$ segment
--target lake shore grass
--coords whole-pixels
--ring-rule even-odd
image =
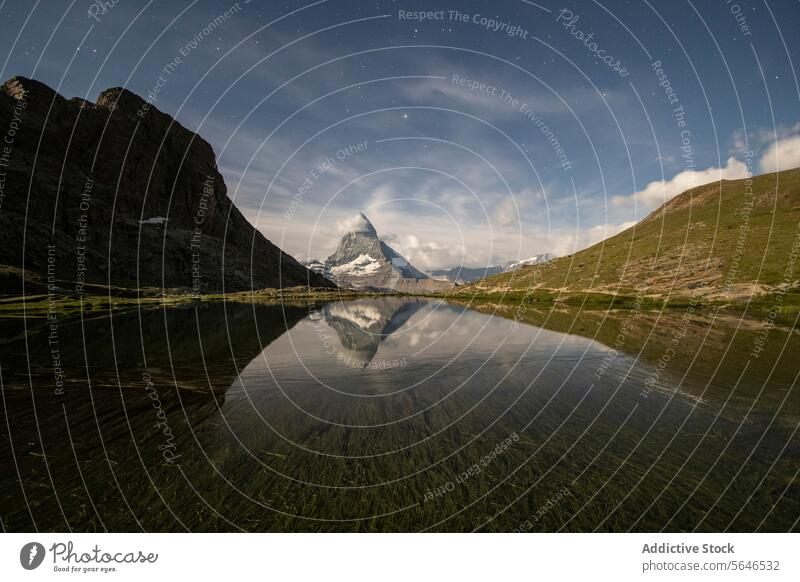
[[[165,289],[145,288],[137,290],[105,288],[105,292],[94,288],[91,293],[79,294],[58,290],[51,293],[34,293],[23,295],[0,295],[0,317],[7,318],[32,317],[45,317],[50,313],[65,315],[126,310],[140,308],[174,307],[206,302],[271,303],[284,303],[288,305],[306,305],[379,296],[381,294],[338,289],[294,287],[281,289],[266,289],[228,293],[214,292],[197,294],[178,289]]]
[[[709,298],[699,295],[695,297],[679,296],[639,296],[621,293],[617,294],[572,291],[566,292],[539,289],[526,291],[514,289],[505,292],[453,291],[435,296],[459,303],[469,302],[476,303],[494,303],[504,305],[526,305],[531,304],[554,305],[562,305],[571,307],[629,309],[679,309],[691,306],[695,308],[723,308],[735,311],[750,310],[769,310],[777,307],[782,312],[800,312],[800,293],[774,293],[754,296],[748,301],[735,301]]]
[[[31,317],[46,317],[49,312],[64,315],[186,305],[205,302],[228,302],[269,304],[308,305],[383,296],[407,296],[407,293],[385,293],[323,288],[294,287],[279,289],[269,288],[250,291],[193,293],[183,289],[164,289],[154,288],[130,289],[93,286],[88,293],[79,294],[60,288],[51,293],[40,291],[23,295],[0,295],[0,317],[8,318]],[[800,293],[790,293],[755,296],[749,301],[735,301],[711,300],[701,297],[667,297],[585,292],[561,292],[539,289],[526,291],[514,289],[504,292],[482,292],[473,290],[467,291],[452,290],[444,293],[425,294],[418,296],[441,299],[464,306],[468,305],[493,304],[507,306],[560,306],[587,309],[635,309],[652,310],[693,308],[698,309],[723,309],[733,311],[763,312],[778,311],[783,318],[800,312]]]

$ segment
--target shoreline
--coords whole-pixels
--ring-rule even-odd
[[[480,293],[455,292],[422,294],[372,292],[342,289],[296,287],[259,289],[251,291],[194,293],[184,289],[168,289],[146,288],[141,289],[107,288],[96,286],[95,292],[80,294],[60,289],[52,293],[41,292],[22,295],[0,295],[0,318],[45,317],[49,311],[67,315],[82,312],[97,312],[120,311],[137,308],[175,307],[208,302],[281,303],[292,305],[312,304],[318,302],[346,301],[379,297],[405,297],[410,296],[443,300],[463,306],[493,304],[505,306],[533,306],[596,309],[614,309],[675,310],[691,306],[701,311],[716,309],[734,312],[767,312],[778,307],[782,316],[800,312],[800,295],[790,294],[779,298],[774,295],[755,296],[748,301],[729,301],[705,298],[642,296],[588,292],[554,292],[546,290]]]

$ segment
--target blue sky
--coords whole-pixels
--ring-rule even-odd
[[[604,2],[452,1],[188,2],[118,2],[5,2],[1,9],[3,78],[19,75],[40,79],[66,96],[93,99],[105,88],[122,85],[143,96],[212,143],[231,196],[247,217],[271,240],[300,259],[327,257],[353,214],[364,211],[381,235],[418,267],[480,266],[549,251],[564,255],[618,232],[688,186],[800,165],[800,92],[792,58],[799,55],[800,6],[793,2]],[[424,20],[414,19],[417,11],[434,12]]]

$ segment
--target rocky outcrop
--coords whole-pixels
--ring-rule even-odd
[[[149,287],[181,288],[199,292],[304,285],[327,288],[334,285],[317,273],[311,272],[266,239],[244,217],[229,198],[210,144],[128,90],[116,87],[102,92],[94,104],[79,98],[68,100],[40,82],[15,76],[0,87],[0,131],[6,139],[0,147],[0,264],[24,269],[59,280],[59,286],[80,290],[82,285],[92,283],[128,288]]]

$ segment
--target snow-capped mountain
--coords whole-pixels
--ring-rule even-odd
[[[302,261],[301,264],[310,270],[314,272],[322,275],[328,277],[328,273],[327,272],[324,264],[318,260],[314,259],[307,259],[309,260]]]
[[[522,267],[544,263],[556,257],[549,253],[541,253],[524,260],[508,262],[503,268],[503,272],[513,271]]]
[[[470,283],[503,272],[504,266],[492,266],[476,268],[462,267],[448,269],[442,269],[431,271],[430,275],[437,278],[442,277],[447,279],[459,285]]]
[[[411,292],[426,292],[442,290],[452,286],[451,282],[433,279],[413,266],[403,257],[379,238],[374,227],[363,213],[354,218],[352,230],[343,236],[336,251],[325,261],[323,274],[340,286],[357,289],[389,290]],[[309,266],[313,271],[317,265]]]
[[[502,265],[498,265],[474,268],[466,267],[456,267],[449,269],[443,269],[431,271],[431,276],[436,277],[443,277],[459,285],[474,282],[484,278],[504,272],[512,271],[525,266],[540,264],[550,260],[555,257],[549,253],[541,253],[520,261],[511,261]]]

